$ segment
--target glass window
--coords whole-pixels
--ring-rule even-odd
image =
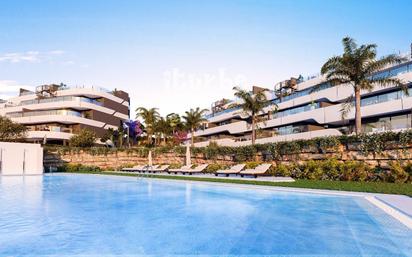
[[[407,115],[399,115],[401,116],[397,116],[391,117],[391,129],[395,129],[394,130],[398,129],[402,129],[410,127],[410,121],[409,123]]]

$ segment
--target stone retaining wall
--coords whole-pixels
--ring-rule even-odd
[[[140,155],[134,152],[113,151],[106,154],[91,154],[83,151],[77,152],[70,152],[61,153],[57,151],[54,152],[46,151],[44,155],[44,165],[46,168],[51,167],[56,167],[61,166],[67,163],[93,166],[97,166],[103,169],[114,168],[119,168],[129,166],[147,164],[148,158]],[[370,154],[366,156],[359,151],[355,150],[347,149],[340,147],[337,151],[325,153],[311,152],[306,152],[295,154],[283,155],[281,159],[277,161],[268,159],[260,154],[256,157],[256,161],[261,161],[270,162],[274,164],[279,163],[287,164],[296,162],[300,163],[309,160],[319,160],[333,158],[344,161],[351,160],[357,160],[364,161],[373,167],[377,166],[386,167],[389,161],[396,160],[411,160],[412,152],[412,148],[401,150],[396,149],[388,150],[380,154]],[[172,153],[153,154],[153,164],[161,164],[165,163],[170,164],[174,163],[183,164],[185,160],[185,155],[170,152]],[[218,156],[213,159],[205,159],[202,154],[192,157],[192,163],[196,164],[205,163],[217,163],[230,165],[236,163],[233,156]]]

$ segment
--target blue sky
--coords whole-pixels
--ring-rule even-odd
[[[411,31],[412,21],[410,15],[412,1],[408,0],[357,0],[206,0],[179,1],[97,0],[22,1],[18,0],[1,0],[0,5],[0,99],[15,94],[19,86],[30,87],[42,84],[63,82],[69,85],[97,85],[111,89],[116,88],[128,91],[131,96],[133,109],[139,106],[159,107],[162,114],[173,112],[181,113],[192,107],[208,108],[211,102],[223,97],[232,97],[232,86],[250,87],[254,85],[272,88],[274,84],[291,76],[316,74],[327,58],[342,52],[340,40],[347,35],[353,37],[360,43],[377,43],[380,55],[396,52],[407,52],[412,41]]]

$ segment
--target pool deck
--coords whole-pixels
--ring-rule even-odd
[[[234,180],[255,181],[276,182],[292,182],[296,181],[293,178],[289,177],[264,176],[260,176],[256,178],[250,177],[251,176],[246,177],[242,177],[234,175],[231,175],[228,177],[220,175],[221,176],[216,176],[213,174],[202,173],[198,174],[189,175],[177,174],[170,174],[166,172],[148,173],[131,172],[119,171],[109,171],[111,172],[127,174],[135,174],[139,175],[139,174],[143,177],[148,176],[146,177],[150,177],[150,175],[158,175],[168,177],[166,176],[173,177],[177,176],[182,177],[187,177],[192,178],[190,177],[203,178],[216,178],[224,180]]]

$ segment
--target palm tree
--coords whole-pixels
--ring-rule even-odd
[[[155,125],[158,120],[159,120],[160,116],[157,108],[153,108],[147,109],[143,107],[140,107],[136,109],[136,119],[140,117],[144,120],[144,123],[147,135],[147,143],[151,145],[151,140],[152,136],[155,132]]]
[[[258,116],[268,104],[268,100],[263,90],[255,94],[251,92],[242,89],[238,87],[234,87],[235,92],[234,95],[242,100],[240,106],[245,114],[251,117],[252,127],[252,145],[256,144],[255,143],[256,137],[256,127],[258,120]]]
[[[171,134],[174,135],[177,129],[182,127],[182,122],[180,117],[179,114],[173,113],[169,113],[171,114],[166,115],[166,121],[171,130]]]
[[[325,63],[321,69],[321,74],[326,76],[326,80],[333,86],[346,85],[352,86],[354,90],[355,106],[355,122],[356,134],[361,133],[361,90],[366,90],[371,91],[376,86],[380,86],[384,87],[391,86],[395,86],[400,87],[408,94],[406,85],[401,80],[387,76],[374,76],[375,73],[390,65],[397,64],[405,60],[399,56],[394,54],[383,57],[379,59],[376,58],[377,53],[376,52],[377,45],[374,44],[362,45],[358,47],[354,39],[345,36],[342,41],[344,52],[341,56],[336,56],[332,57]],[[341,111],[343,117],[348,113],[352,106],[353,100],[353,95],[348,98]]]
[[[154,133],[158,135],[154,138],[156,139],[159,138],[159,142],[160,144],[160,140],[163,136],[163,143],[166,144],[167,139],[169,136],[171,132],[171,127],[170,129],[169,122],[163,117],[159,117],[155,124]]]
[[[191,145],[193,148],[194,144],[194,135],[195,129],[199,127],[202,123],[206,121],[207,120],[203,117],[205,112],[208,110],[206,109],[202,109],[201,111],[199,107],[195,108],[197,109],[190,109],[190,111],[186,111],[184,116],[181,117],[185,120],[185,123],[186,127],[190,130],[191,136]]]

